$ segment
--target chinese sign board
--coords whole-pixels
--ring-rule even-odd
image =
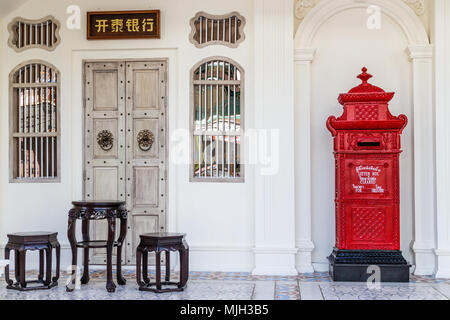
[[[149,38],[160,39],[160,10],[148,10],[146,11],[121,11],[99,12],[87,12],[87,40],[93,40],[116,39],[128,39]]]

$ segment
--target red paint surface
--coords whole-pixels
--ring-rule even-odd
[[[400,250],[400,221],[399,158],[401,151],[401,134],[407,124],[407,118],[404,114],[396,117],[389,112],[388,105],[396,93],[388,93],[378,87],[372,85],[367,82],[372,77],[364,67],[363,72],[358,77],[363,83],[345,94],[341,94],[338,100],[344,107],[344,112],[341,117],[337,118],[333,116],[328,119],[327,127],[334,137],[334,146],[336,165],[336,248],[343,250]]]

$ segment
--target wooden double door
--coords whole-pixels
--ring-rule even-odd
[[[86,200],[117,200],[126,201],[128,213],[128,224],[127,237],[124,247],[123,264],[135,264],[136,247],[139,243],[139,235],[144,233],[165,231],[166,227],[167,172],[166,167],[167,146],[166,131],[166,76],[167,60],[153,60],[151,61],[85,61],[84,66],[84,97],[85,101],[84,124],[85,137],[84,142],[84,195]],[[103,240],[107,238],[107,226],[105,221],[95,221],[91,227],[91,240]],[[90,264],[106,264],[106,252],[102,249],[93,249],[90,258]]]

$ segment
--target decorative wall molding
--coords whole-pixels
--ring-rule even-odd
[[[362,0],[361,1],[349,0],[321,0],[310,12],[305,18],[297,31],[295,38],[296,48],[308,48],[312,47],[312,42],[321,26],[332,16],[343,11],[354,8],[367,8],[367,2]],[[397,21],[405,34],[409,45],[429,45],[429,40],[428,35],[421,21],[416,15],[411,15],[411,10],[405,10],[406,5],[403,1],[397,0],[371,0],[370,3],[378,6],[390,17]],[[327,15],[322,13],[327,11]]]
[[[311,9],[315,7],[320,0],[297,0],[295,6],[295,15],[297,19],[302,20],[304,19]]]
[[[49,51],[53,51],[60,44],[60,38],[59,31],[61,28],[60,22],[54,17],[49,15],[41,19],[35,20],[26,19],[21,17],[16,17],[9,23],[8,28],[9,34],[8,45],[17,52],[21,52],[25,50],[34,48],[43,49]]]
[[[424,14],[425,12],[425,0],[401,0],[404,2],[413,9],[416,14],[416,15],[420,16]]]
[[[322,0],[296,0],[295,7],[295,17],[299,20],[303,20],[310,11],[312,9]],[[425,12],[426,6],[424,0],[401,0],[413,9],[417,16],[422,16]]]
[[[244,29],[246,24],[246,19],[237,12],[233,12],[223,15],[214,15],[204,12],[200,12],[190,21],[191,31],[189,38],[190,42],[198,48],[203,48],[212,45],[223,45],[232,48],[237,48],[245,39]]]

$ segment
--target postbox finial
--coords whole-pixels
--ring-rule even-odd
[[[362,80],[363,84],[367,84],[368,80],[373,77],[372,75],[367,73],[367,68],[365,67],[362,68],[362,72],[359,76],[358,74],[358,78]]]

